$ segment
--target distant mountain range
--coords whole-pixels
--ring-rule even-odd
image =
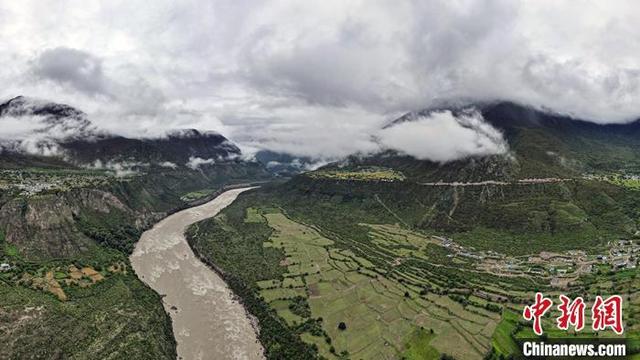
[[[418,121],[438,112],[449,111],[455,116],[473,112],[481,114],[485,121],[501,132],[508,145],[507,154],[484,156],[475,156],[444,163],[422,160],[391,150],[365,156],[352,156],[343,161],[327,165],[326,168],[375,165],[393,168],[418,181],[475,181],[557,177],[570,177],[602,173],[640,173],[640,120],[625,124],[600,124],[540,110],[510,102],[494,102],[481,104],[442,106],[408,113],[386,125],[387,129],[408,122]],[[85,113],[70,106],[20,96],[0,104],[0,123],[14,121],[4,125],[18,127],[24,132],[0,142],[0,167],[49,166],[57,167],[64,166],[98,167],[116,163],[123,163],[130,167],[185,167],[194,168],[219,163],[240,161],[242,153],[238,147],[220,134],[189,129],[176,130],[162,137],[150,138],[131,138],[109,133],[93,125]],[[291,176],[318,165],[313,158],[300,158],[263,149],[254,158],[273,173],[283,176]]]
[[[619,173],[640,173],[640,120],[625,124],[598,124],[564,115],[556,114],[509,102],[496,102],[485,104],[434,108],[408,113],[386,125],[386,128],[421,119],[439,111],[450,111],[455,115],[473,111],[479,112],[487,123],[501,131],[510,148],[506,155],[476,156],[445,163],[420,160],[392,151],[387,151],[372,156],[360,157],[351,156],[346,162],[329,165],[329,168],[336,167],[367,165],[387,166],[402,171],[409,177],[422,181],[468,181],[501,180],[554,177],[575,177],[585,174],[614,172]]]
[[[89,121],[86,114],[68,105],[52,103],[20,96],[0,104],[0,124],[8,119],[21,121],[25,131],[12,139],[5,139],[1,145],[0,165],[5,167],[18,166],[61,166],[67,163],[76,166],[92,166],[125,162],[133,167],[137,165],[173,167],[191,167],[209,165],[214,163],[236,161],[241,154],[240,149],[220,134],[213,132],[203,132],[193,129],[176,130],[163,137],[153,138],[130,138],[110,133],[99,129]]]

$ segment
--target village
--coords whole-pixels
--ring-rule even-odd
[[[542,252],[538,254],[519,256],[509,256],[493,251],[477,251],[472,247],[464,247],[447,238],[439,236],[433,236],[441,245],[450,250],[448,257],[475,264],[477,270],[500,276],[512,277],[521,276],[526,277],[547,278],[552,287],[565,288],[581,276],[595,272],[618,271],[634,269],[638,266],[638,256],[640,256],[640,240],[625,240],[611,241],[607,243],[605,252],[600,254],[589,254],[581,250],[572,250],[561,253],[551,252]]]
[[[104,172],[84,170],[52,170],[48,171],[38,170],[0,170],[0,191],[6,191],[13,192],[19,196],[31,196],[43,193],[54,192],[63,192],[75,188],[90,187],[94,187],[106,184],[110,180],[108,174]]]

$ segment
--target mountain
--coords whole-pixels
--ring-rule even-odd
[[[119,224],[111,224],[117,228],[119,240],[110,245],[129,252],[135,240],[136,229],[140,229],[164,214],[184,206],[195,198],[186,194],[201,191],[206,194],[228,183],[266,179],[271,176],[260,163],[242,161],[240,149],[218,133],[192,129],[172,131],[162,138],[129,138],[108,133],[99,129],[91,123],[85,113],[70,106],[20,96],[0,104],[0,123],[11,121],[9,125],[28,124],[20,135],[4,142],[0,154],[0,211],[3,215],[0,224],[5,237],[25,258],[40,259],[75,256],[90,252],[96,241],[83,232],[82,219],[86,220],[90,214],[109,213],[125,213],[128,220],[120,219]],[[106,240],[104,230],[98,242]],[[129,230],[122,232],[121,226],[128,226]],[[91,223],[100,223],[96,218]]]
[[[314,213],[325,204],[328,218],[334,213],[343,215],[342,207],[355,214],[353,207],[369,213],[387,212],[410,228],[440,232],[476,248],[513,253],[547,249],[578,249],[592,250],[612,240],[637,236],[640,223],[640,214],[635,203],[640,196],[636,190],[640,166],[640,122],[603,125],[507,102],[496,103],[430,109],[409,113],[388,124],[387,128],[428,117],[434,112],[449,111],[455,116],[472,112],[478,112],[486,122],[501,132],[508,149],[505,154],[474,156],[443,163],[417,159],[391,150],[368,156],[352,156],[347,159],[295,177],[288,184],[274,190],[282,200],[302,213],[310,213],[305,207],[314,207]]]
[[[113,135],[99,136],[92,140],[72,139],[61,142],[60,145],[72,161],[77,164],[91,164],[97,161],[105,163],[125,161],[153,165],[160,165],[164,163],[170,163],[179,167],[186,167],[191,159],[198,158],[205,160],[211,159],[210,163],[217,162],[227,162],[236,160],[240,155],[240,149],[229,141],[223,136],[214,132],[200,132],[194,129],[188,129],[183,131],[169,133],[166,137],[137,139]]]
[[[267,359],[333,357],[374,358],[413,358],[412,350],[418,348],[431,355],[446,353],[461,359],[474,359],[493,354],[514,355],[502,347],[519,348],[515,336],[528,336],[514,311],[530,300],[532,291],[556,291],[555,279],[570,293],[587,294],[594,289],[613,288],[627,298],[633,277],[622,271],[612,283],[609,264],[596,261],[596,254],[613,253],[611,244],[640,237],[640,191],[636,191],[640,134],[638,122],[620,125],[600,125],[507,102],[427,109],[409,113],[385,126],[389,129],[446,110],[457,116],[474,112],[500,132],[507,145],[505,154],[475,156],[444,163],[421,160],[390,150],[364,157],[355,156],[296,176],[313,161],[271,152],[258,152],[255,162],[243,161],[239,149],[218,133],[179,130],[162,137],[137,139],[107,133],[95,127],[84,113],[69,106],[18,97],[0,105],[0,122],[10,126],[25,125],[23,134],[3,141],[0,162],[0,260],[10,265],[10,271],[0,273],[2,299],[0,335],[9,340],[0,350],[0,358],[176,358],[176,347],[169,317],[159,296],[138,279],[127,258],[142,231],[167,214],[216,195],[226,185],[273,179],[266,168],[292,178],[246,192],[217,216],[191,226],[186,233],[197,257],[216,267],[250,313],[257,318]],[[548,262],[542,253],[562,253],[560,263]],[[637,303],[629,301],[624,318],[637,313]],[[590,272],[577,265],[585,256],[596,271]],[[638,324],[628,322],[626,332],[637,338]]]
[[[535,178],[573,178],[588,174],[625,173],[640,173],[640,165],[640,120],[624,124],[611,124],[603,125],[559,114],[552,113],[509,102],[496,102],[484,104],[434,108],[408,113],[386,125],[386,129],[427,117],[435,112],[450,111],[455,115],[476,111],[481,114],[484,121],[500,131],[508,144],[508,154],[487,156],[474,156],[445,163],[419,160],[392,151],[388,151],[368,157],[352,157],[345,163],[332,166],[364,166],[368,165],[387,166],[402,171],[411,178],[421,181],[466,181],[511,180]]]
[[[430,121],[432,113],[447,111],[458,118],[471,113],[478,114],[500,133],[507,145],[505,154],[468,157],[445,163],[422,160],[390,150],[367,156],[355,156],[293,177],[285,183],[274,183],[243,194],[217,216],[192,225],[186,233],[197,256],[220,269],[226,281],[261,324],[260,338],[269,358],[429,359],[433,358],[480,359],[520,358],[521,343],[532,338],[530,326],[522,324],[521,309],[530,304],[536,292],[593,298],[596,293],[621,294],[628,305],[624,310],[626,343],[630,354],[640,351],[637,297],[640,287],[636,273],[637,257],[626,243],[636,247],[640,238],[640,142],[639,123],[601,125],[506,102],[412,111],[387,125],[387,130],[414,121]],[[556,329],[554,316],[545,321],[544,341],[562,341],[573,336]],[[585,329],[579,336],[583,339],[611,335]],[[458,125],[474,130],[478,125],[461,120]],[[295,357],[285,353],[295,348]]]
[[[293,156],[285,153],[281,153],[268,150],[260,150],[255,155],[255,160],[261,163],[271,172],[277,175],[277,176],[288,177],[292,176],[316,167],[319,161],[309,157],[305,157]]]
[[[128,257],[143,231],[168,214],[211,198],[228,186],[272,179],[261,163],[242,160],[239,148],[218,133],[193,130],[179,130],[157,138],[129,138],[108,133],[94,126],[85,113],[70,106],[18,96],[0,105],[0,125],[13,134],[0,140],[0,261],[10,270],[0,272],[0,314],[3,320],[0,326],[0,335],[5,340],[0,348],[0,358],[60,359],[65,358],[125,358],[176,359],[176,345],[169,316],[162,305],[162,298],[139,279],[131,267]]]
[[[68,105],[48,102],[38,99],[22,96],[18,96],[0,104],[0,117],[39,117],[44,127],[38,131],[47,132],[59,129],[65,132],[70,132],[66,135],[86,136],[95,132],[85,113]]]
[[[55,167],[65,166],[88,167],[112,167],[116,164],[129,168],[152,167],[198,167],[215,163],[238,162],[241,154],[240,149],[220,134],[211,131],[201,132],[195,129],[174,130],[161,137],[151,138],[130,138],[106,132],[93,125],[85,113],[70,106],[20,96],[0,104],[0,124],[12,121],[8,126],[15,126],[25,129],[12,138],[0,142],[0,164],[4,167],[44,166]]]

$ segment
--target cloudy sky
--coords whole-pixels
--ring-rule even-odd
[[[470,134],[446,113],[399,131],[378,133],[383,124],[404,112],[422,109],[441,101],[456,99],[485,100],[508,99],[601,122],[623,122],[640,116],[640,33],[637,29],[640,1],[537,0],[533,1],[350,1],[346,0],[300,1],[204,0],[104,1],[19,1],[0,2],[0,100],[21,94],[70,104],[85,111],[96,125],[125,135],[152,136],[173,128],[193,127],[218,131],[247,148],[266,148],[301,155],[331,158],[359,151],[375,151],[372,135],[380,136],[387,145],[420,144],[423,131],[435,154],[422,157],[447,161],[450,153],[467,154],[470,141],[487,153],[502,151],[491,130],[477,124],[479,132]],[[438,144],[437,130],[456,141]],[[410,145],[404,151],[416,150]]]

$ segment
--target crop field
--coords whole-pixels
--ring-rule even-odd
[[[67,287],[67,301],[62,301],[52,293],[12,283],[0,277],[0,297],[4,300],[0,307],[0,359],[49,359],[66,357],[79,358],[112,358],[167,359],[175,358],[175,345],[170,341],[172,333],[158,295],[146,286],[131,273],[113,276],[87,287]]]
[[[519,353],[520,340],[532,337],[531,324],[521,319],[522,308],[532,300],[537,290],[556,301],[560,293],[575,296],[620,294],[624,296],[625,339],[633,352],[639,348],[640,283],[634,269],[612,272],[608,266],[599,266],[597,271],[581,275],[565,289],[550,287],[549,278],[515,275],[504,276],[485,271],[473,255],[461,256],[436,233],[409,229],[401,223],[375,222],[375,217],[337,206],[337,215],[321,216],[300,212],[286,204],[245,196],[214,218],[197,224],[190,232],[190,240],[199,254],[245,282],[256,293],[254,301],[262,301],[277,314],[278,319],[290,332],[326,358],[374,359],[431,359],[446,354],[456,359],[499,358]],[[573,333],[555,330],[554,317],[548,316],[544,325],[550,338],[577,337]],[[584,329],[578,337],[613,336],[612,332],[593,333]],[[261,331],[261,336],[271,338],[270,327]],[[250,265],[236,262],[239,257],[252,261]]]
[[[201,190],[195,191],[184,194],[180,199],[185,202],[189,202],[197,200],[207,196],[211,194],[217,190],[215,189],[203,189]]]
[[[320,178],[340,180],[365,181],[379,181],[388,182],[405,180],[405,176],[401,172],[387,168],[375,167],[365,167],[349,170],[320,170],[307,173],[306,176],[313,178]]]
[[[620,176],[614,176],[610,178],[607,178],[607,182],[608,181],[614,184],[627,188],[635,190],[640,190],[640,178],[636,177],[629,178]]]
[[[464,306],[445,295],[425,292],[417,283],[423,280],[408,274],[390,272],[386,274],[366,258],[355,255],[352,251],[336,248],[333,241],[325,237],[314,229],[291,220],[280,212],[264,213],[264,218],[275,231],[263,246],[282,249],[286,256],[282,263],[287,269],[282,281],[278,279],[259,281],[260,293],[289,324],[294,325],[304,322],[305,318],[292,312],[293,298],[304,297],[310,309],[310,318],[322,318],[322,327],[330,339],[330,347],[325,337],[309,336],[302,338],[317,345],[322,355],[326,357],[346,352],[353,358],[383,358],[394,359],[405,352],[411,357],[417,358],[418,354],[430,354],[437,359],[440,353],[446,353],[461,359],[475,359],[488,351],[492,333],[500,320],[499,314],[490,312],[479,306],[470,305]],[[427,258],[428,254],[421,255],[434,241],[392,226],[371,225],[372,242],[390,249],[396,246],[395,255],[401,257],[408,255],[410,247],[421,258]],[[389,259],[392,267],[400,265],[395,257]],[[427,344],[418,344],[416,339],[428,340]],[[339,323],[345,323],[346,329],[340,330]],[[256,217],[253,209],[249,216]]]

